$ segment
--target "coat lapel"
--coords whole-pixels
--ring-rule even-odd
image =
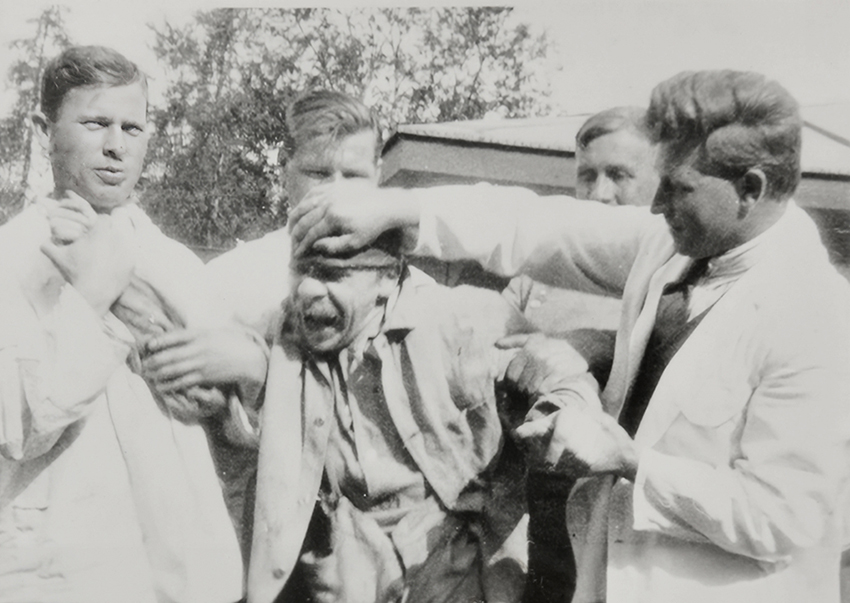
[[[289,577],[298,557],[320,485],[331,421],[330,411],[333,407],[332,390],[317,370],[308,370],[298,354],[277,341],[271,350],[262,417],[253,538],[248,580],[249,602],[270,603],[277,595]]]
[[[789,279],[788,272],[807,263],[803,258],[811,252],[824,253],[818,245],[812,245],[811,236],[797,215],[800,210],[791,205],[787,235],[781,241],[794,240],[794,246],[774,243],[772,252],[740,277],[712,308],[673,358],[661,377],[636,435],[635,441],[642,449],[654,446],[670,427],[680,412],[678,400],[683,389],[699,387],[703,376],[734,349],[740,346],[743,334],[751,329],[760,300],[783,295],[781,285]],[[736,379],[727,371],[720,371],[719,379]]]
[[[677,280],[685,272],[693,261],[688,257],[676,254],[658,269],[651,277],[644,302],[635,322],[629,337],[626,379],[626,386],[624,395],[620,396],[619,407],[611,410],[616,411],[613,416],[619,416],[620,411],[638,371],[645,349],[654,326],[659,303],[664,287],[668,284]]]

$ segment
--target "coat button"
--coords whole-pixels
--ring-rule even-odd
[[[275,568],[272,573],[274,579],[279,580],[283,579],[286,574],[286,573],[283,569],[279,568]]]
[[[314,425],[317,427],[322,427],[324,424],[324,419],[320,417],[321,418],[316,418],[314,421]]]

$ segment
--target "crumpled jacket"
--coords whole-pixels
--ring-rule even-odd
[[[513,424],[506,409],[497,403],[497,389],[512,352],[495,348],[494,343],[503,336],[528,329],[524,321],[498,293],[467,287],[452,288],[408,281],[403,284],[396,303],[391,308],[380,333],[372,342],[382,363],[381,380],[388,409],[404,445],[445,509],[461,512],[472,511],[482,518],[482,552],[488,566],[483,577],[488,602],[516,602],[522,593],[527,550],[523,517],[524,490],[522,477],[505,467],[493,470],[501,460],[505,425]],[[320,487],[333,407],[333,393],[313,361],[304,358],[288,338],[280,335],[272,349],[262,414],[256,512],[248,582],[249,603],[271,603],[288,580],[298,557]],[[595,383],[578,379],[549,402],[557,403],[596,401]]]

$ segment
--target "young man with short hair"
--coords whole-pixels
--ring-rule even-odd
[[[38,136],[51,158],[54,188],[51,196],[37,199],[0,229],[0,321],[0,597],[1,601],[179,603],[232,602],[240,597],[242,574],[237,541],[225,508],[201,420],[223,410],[224,400],[216,387],[167,390],[144,378],[140,362],[149,336],[179,326],[213,324],[218,319],[208,315],[200,262],[191,251],[164,236],[139,208],[132,193],[141,173],[148,137],[146,80],[136,65],[110,48],[88,46],[70,48],[47,64],[43,77],[41,110],[32,115]]]

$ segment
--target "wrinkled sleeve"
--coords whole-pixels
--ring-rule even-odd
[[[535,329],[503,296],[494,292],[463,285],[448,292],[456,298],[463,296],[465,303],[447,305],[455,309],[452,316],[453,328],[446,330],[446,336],[454,340],[446,349],[453,350],[452,369],[455,373],[450,382],[463,385],[454,394],[455,400],[462,400],[472,394],[473,400],[486,400],[491,397],[495,383],[500,391],[510,391],[511,385],[504,382],[507,367],[519,349],[500,349],[495,344],[502,338],[511,335],[529,333]],[[513,400],[522,399],[524,403],[521,408],[512,403],[510,408],[503,408],[506,417],[516,417],[507,421],[512,424],[522,421],[526,413],[535,408],[547,414],[567,404],[576,403],[584,405],[588,403],[598,405],[598,388],[594,379],[587,373],[576,375],[571,373],[547,381],[546,391],[539,391],[530,399],[526,396],[509,396]]]
[[[839,494],[846,488],[850,386],[848,379],[848,343],[850,335],[845,321],[831,321],[829,312],[820,311],[800,324],[774,328],[759,376],[744,410],[735,445],[736,454],[725,463],[711,464],[647,449],[640,456],[634,491],[634,528],[686,539],[708,541],[725,550],[763,561],[782,561],[798,549],[816,545],[838,528]],[[715,399],[715,406],[724,405],[724,399]]]
[[[253,329],[265,338],[269,346],[274,338],[273,328],[277,324],[283,303],[289,292],[289,267],[291,251],[291,240],[285,228],[271,233],[260,239],[245,243],[209,261],[204,268],[214,300],[227,310],[238,323]]]
[[[592,293],[620,297],[645,232],[663,226],[663,219],[650,214],[646,208],[613,207],[563,196],[541,197],[526,189],[479,184],[474,186],[451,186],[420,189],[415,192],[421,208],[418,242],[412,254],[434,257],[445,261],[474,260],[490,272],[509,277],[524,274],[545,284]]]
[[[8,291],[2,297],[0,315],[3,321],[0,345],[0,454],[11,460],[22,460],[39,456],[49,451],[66,428],[86,415],[97,396],[102,393],[115,370],[125,361],[131,346],[130,334],[110,315],[103,321],[72,286],[65,285],[51,311],[40,321],[23,299]]]

